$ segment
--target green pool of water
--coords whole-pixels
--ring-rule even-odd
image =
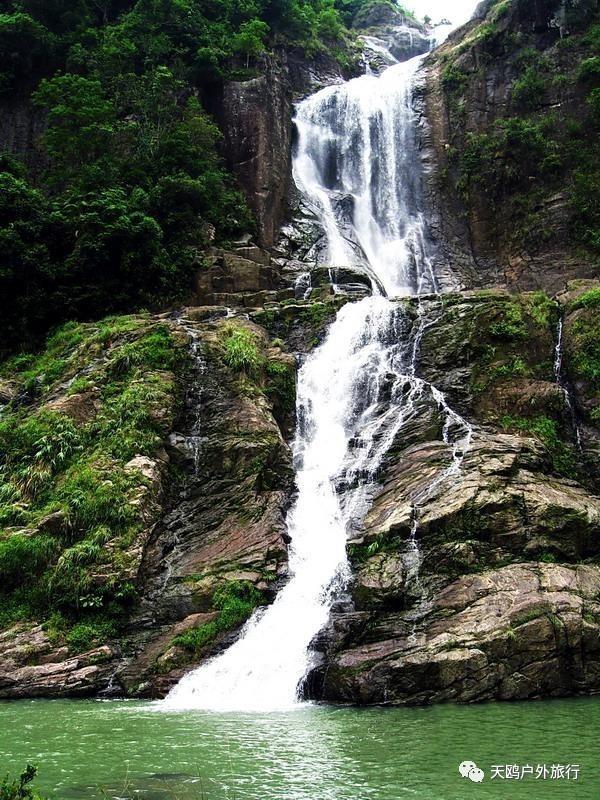
[[[68,701],[25,701],[0,703],[0,773],[20,771],[28,761],[39,766],[38,788],[53,798],[138,798],[150,800],[367,800],[495,798],[509,800],[600,799],[600,699],[576,699],[544,702],[471,706],[443,706],[415,709],[370,709],[307,707],[286,714],[161,713],[151,704],[132,702]],[[492,765],[545,766],[550,770],[553,765],[580,765],[579,778],[570,780],[526,774],[523,779],[491,779]],[[467,759],[476,763],[486,775],[480,784],[459,776],[458,765]]]

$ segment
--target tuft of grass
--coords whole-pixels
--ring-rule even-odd
[[[249,329],[239,326],[227,326],[224,330],[224,342],[225,350],[224,361],[234,372],[243,373],[256,378],[263,366],[263,362],[257,342],[257,336]]]
[[[258,606],[264,603],[264,595],[248,581],[232,581],[217,589],[213,596],[213,606],[220,611],[214,620],[196,628],[191,629],[174,638],[173,644],[180,646],[193,653],[197,653],[205,646],[214,640],[220,633],[231,630],[239,626],[247,620]]]
[[[577,463],[573,449],[560,438],[557,421],[545,416],[539,416],[528,419],[520,417],[504,416],[501,421],[501,426],[507,430],[513,430],[532,435],[544,445],[551,459],[553,468],[556,473],[565,477],[572,478],[577,478]]]

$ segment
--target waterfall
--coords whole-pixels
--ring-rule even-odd
[[[554,375],[556,384],[561,390],[570,416],[572,429],[573,429],[578,450],[582,452],[582,437],[575,407],[570,388],[563,372],[564,323],[562,311],[560,311],[557,329],[554,362]]]
[[[413,106],[414,79],[424,57],[418,57],[389,68],[379,77],[368,74],[340,86],[328,87],[299,104],[295,120],[298,133],[298,144],[293,166],[293,175],[296,184],[324,227],[326,245],[318,255],[318,261],[326,265],[363,267],[373,274],[387,295],[403,295],[436,290],[436,283],[430,263],[421,187],[422,168],[416,133],[416,116]]]
[[[289,557],[290,578],[271,606],[254,614],[236,643],[221,655],[184,677],[160,706],[167,709],[202,708],[221,710],[283,710],[298,704],[298,688],[311,665],[310,642],[327,622],[335,595],[346,586],[350,574],[345,545],[349,534],[362,524],[381,462],[405,423],[419,413],[416,404],[424,399],[436,404],[445,419],[444,440],[454,447],[452,464],[446,475],[459,468],[472,429],[450,409],[441,392],[417,376],[416,360],[425,324],[422,312],[416,322],[401,304],[386,297],[437,291],[421,192],[422,170],[417,141],[417,120],[412,101],[417,71],[422,57],[389,68],[379,77],[368,75],[321,91],[297,105],[298,142],[292,170],[297,186],[323,225],[325,245],[319,259],[328,266],[365,268],[373,277],[374,296],[342,307],[323,344],[309,355],[299,371],[297,397],[297,432],[293,448],[296,468],[297,498],[286,519],[291,541]],[[417,548],[415,524],[410,548]]]

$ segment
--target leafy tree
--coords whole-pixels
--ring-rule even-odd
[[[116,115],[114,104],[106,98],[100,82],[76,75],[66,74],[42,81],[33,96],[35,104],[48,110],[48,126],[44,136],[44,143],[51,160],[51,171],[54,185],[64,186],[74,183],[85,183],[91,167],[102,161],[104,169],[110,170],[111,153],[114,144]],[[98,175],[97,169],[93,174]]]
[[[30,331],[43,328],[47,309],[45,305],[47,298],[43,290],[43,277],[50,272],[51,258],[47,242],[48,212],[47,202],[41,193],[29,185],[27,181],[8,172],[1,172],[0,177],[0,250],[2,254],[0,261],[0,316],[3,321],[3,333],[7,344],[12,345]]]
[[[255,18],[241,24],[239,30],[234,36],[232,42],[232,48],[234,52],[240,53],[246,56],[246,68],[249,64],[249,60],[251,56],[257,57],[266,51],[266,41],[270,30],[268,25],[260,19]]]
[[[41,140],[44,156],[32,178],[23,164],[0,157],[0,240],[5,258],[0,268],[3,349],[41,334],[49,325],[71,317],[80,318],[156,305],[185,291],[191,282],[198,254],[206,244],[207,222],[215,228],[217,239],[228,239],[254,228],[248,206],[220,157],[222,134],[201,103],[238,69],[242,58],[246,65],[277,45],[290,42],[312,53],[343,40],[345,31],[340,12],[350,3],[360,6],[364,0],[87,0],[4,0],[0,23],[0,88],[23,90],[46,115],[48,125]]]

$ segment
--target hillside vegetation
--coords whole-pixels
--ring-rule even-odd
[[[7,110],[25,106],[38,116],[43,133],[30,150],[17,156],[0,151],[0,246],[4,255],[0,269],[0,353],[38,340],[51,326],[66,319],[94,319],[106,314],[166,305],[183,294],[210,238],[224,241],[253,230],[254,222],[244,198],[224,166],[220,147],[222,134],[206,109],[225,80],[250,78],[261,70],[265,56],[279,46],[298,46],[309,58],[325,48],[343,59],[348,35],[345,25],[363,3],[359,0],[217,0],[207,3],[189,0],[16,0],[2,4],[0,19],[0,105]]]

